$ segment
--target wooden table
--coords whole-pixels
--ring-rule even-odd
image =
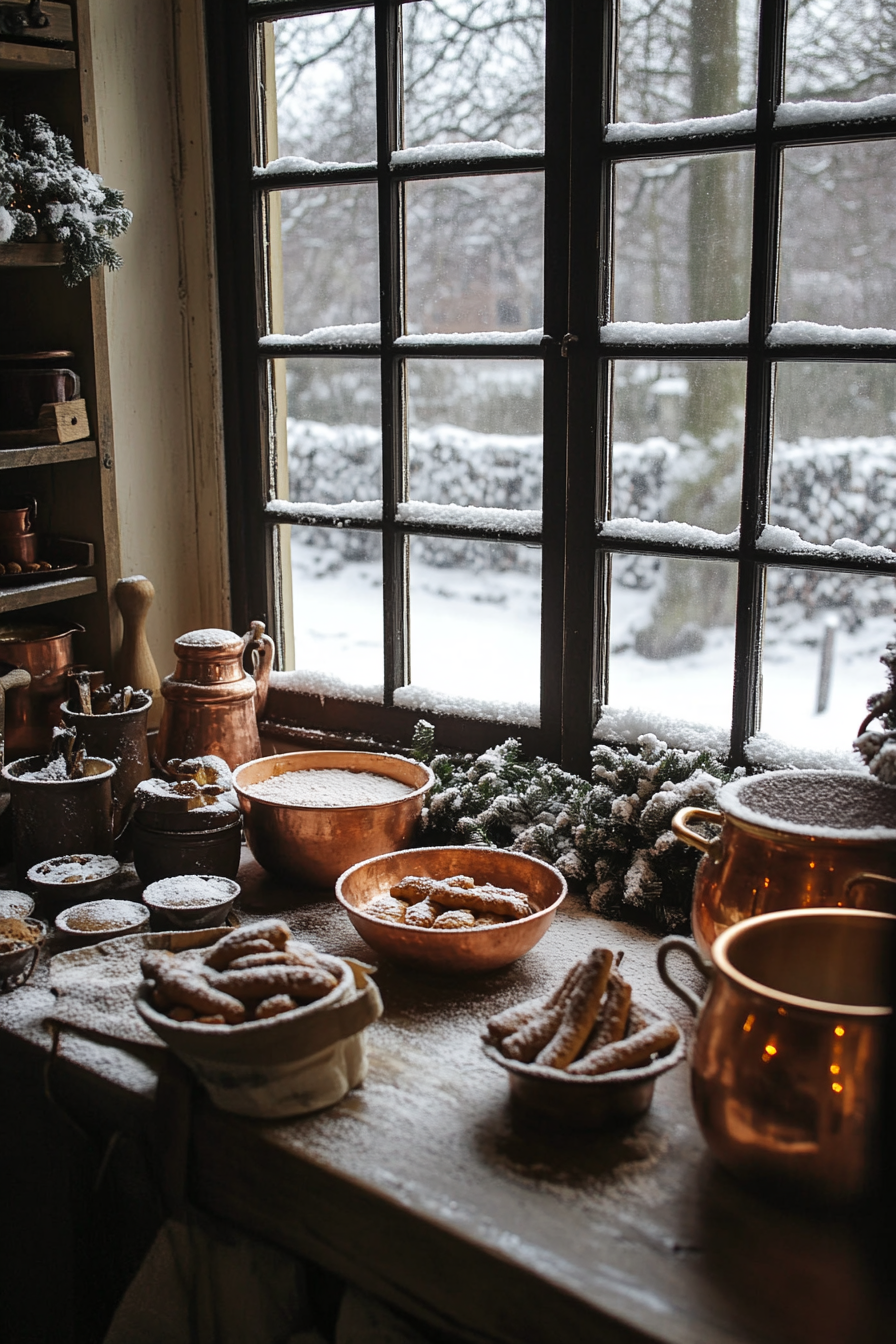
[[[491,1012],[549,987],[574,958],[598,942],[625,950],[625,971],[639,995],[668,1009],[687,1027],[680,1004],[663,989],[654,970],[654,939],[626,926],[601,921],[571,896],[544,940],[521,963],[485,977],[442,980],[384,964],[378,974],[386,1016],[370,1030],[371,1068],[365,1085],[329,1111],[288,1122],[249,1122],[217,1111],[200,1099],[193,1112],[189,1194],[200,1206],[339,1273],[425,1322],[437,1323],[465,1339],[512,1344],[657,1340],[677,1344],[886,1344],[896,1338],[896,1306],[875,1263],[874,1239],[860,1218],[812,1216],[775,1207],[736,1185],[708,1156],[692,1116],[685,1066],[659,1079],[651,1112],[630,1128],[603,1137],[531,1132],[514,1126],[505,1075],[481,1051],[478,1032]],[[60,1037],[55,1075],[81,1105],[149,1124],[156,1082],[154,1054],[98,1044],[66,1031]],[[294,929],[327,951],[368,959],[370,954],[332,898],[290,893],[246,859],[243,865],[243,917],[282,913]],[[37,985],[0,999],[0,1044],[17,1042],[45,1055],[48,990]]]

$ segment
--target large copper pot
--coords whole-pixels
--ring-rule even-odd
[[[30,672],[31,687],[10,690],[6,700],[6,759],[10,760],[27,755],[44,753],[50,750],[53,728],[60,723],[60,707],[68,692],[67,673],[73,662],[72,635],[84,632],[84,626],[73,623],[67,625],[0,622],[0,662]]]
[[[274,652],[273,641],[264,632],[263,622],[253,622],[251,630],[242,637],[232,632],[218,629],[197,630],[181,636],[174,644],[177,661],[175,672],[164,679],[161,688],[164,704],[155,750],[156,760],[163,766],[167,760],[212,754],[223,758],[231,768],[262,756],[256,716],[264,710]],[[251,654],[253,675],[245,672],[243,662],[246,652]]]
[[[666,938],[656,952],[661,979],[700,1016],[690,1054],[692,1098],[698,1123],[713,1155],[736,1176],[782,1192],[791,1188],[826,1204],[858,1199],[872,1189],[878,1170],[885,1033],[888,1016],[888,963],[896,916],[867,911],[807,909],[771,913],[729,928],[714,941],[707,967],[689,939]],[[671,951],[684,951],[712,980],[704,1002],[672,977],[666,964]]]
[[[870,872],[896,878],[896,789],[861,773],[822,771],[780,771],[739,779],[723,787],[718,794],[718,811],[688,807],[677,812],[671,824],[675,835],[704,853],[695,877],[692,926],[697,945],[706,953],[716,937],[731,925],[765,912],[803,907],[849,907],[891,910],[896,907],[893,889],[862,876]],[[721,834],[711,840],[690,827],[694,820],[722,826]]]

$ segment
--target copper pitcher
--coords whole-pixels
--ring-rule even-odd
[[[872,873],[896,878],[896,789],[862,773],[794,769],[755,775],[726,784],[717,795],[718,811],[690,807],[680,810],[671,821],[675,835],[705,854],[696,873],[691,923],[696,942],[704,954],[723,930],[743,920],[771,911],[809,907],[846,907],[896,911],[894,890],[874,880]],[[690,827],[694,820],[722,826],[721,835],[709,839]]]
[[[838,1203],[863,1197],[873,1186],[879,1170],[879,1131],[888,1006],[887,970],[896,919],[889,914],[843,909],[802,909],[769,913],[727,929],[712,945],[709,962],[704,962],[688,939],[666,938],[656,951],[660,978],[700,1016],[690,1051],[692,1097],[696,1117],[711,1152],[726,1168],[752,1186],[759,1183],[779,1193],[794,1189],[822,1203]],[[671,975],[666,961],[673,950],[685,953],[711,981],[705,1001]]]
[[[262,756],[256,717],[264,710],[275,647],[262,622],[253,620],[251,629],[243,636],[221,629],[197,630],[183,635],[173,644],[177,659],[175,672],[163,680],[161,690],[165,702],[154,752],[160,766],[171,759],[213,754],[222,757],[231,768]],[[245,654],[251,655],[252,675],[244,671]]]

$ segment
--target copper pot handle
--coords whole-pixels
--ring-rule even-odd
[[[667,967],[668,955],[674,951],[680,951],[686,954],[696,968],[707,979],[711,978],[713,971],[712,965],[704,961],[694,943],[689,939],[675,935],[664,938],[656,950],[657,969],[662,982],[697,1015],[702,1007],[703,999],[695,994],[689,987],[676,981]],[[700,809],[685,809],[685,811],[694,811]]]
[[[720,846],[719,837],[709,840],[690,828],[687,823],[695,819],[722,826],[724,818],[722,813],[697,807],[686,807],[679,810],[672,819],[671,828],[676,837],[703,853],[717,859]]]
[[[252,621],[250,630],[243,636],[243,649],[250,651],[253,678],[256,684],[255,712],[257,718],[262,715],[265,707],[275,652],[274,642],[265,632],[264,622]]]
[[[843,892],[844,899],[849,899],[853,886],[866,882],[880,883],[889,885],[896,886],[896,878],[886,875],[867,872],[855,874],[844,883]]]

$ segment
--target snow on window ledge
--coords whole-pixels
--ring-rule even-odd
[[[282,521],[290,514],[297,520],[311,518],[334,523],[357,521],[381,522],[383,515],[383,500],[357,501],[335,505],[325,504],[309,501],[291,501],[273,500],[266,507],[266,512],[274,514]]]
[[[495,532],[511,532],[521,536],[539,535],[542,524],[542,515],[540,510],[516,510],[493,507],[481,507],[451,504],[447,505],[430,503],[422,500],[398,504],[396,515],[398,522],[432,526],[451,526]]]
[[[711,117],[687,119],[662,123],[617,122],[606,125],[605,140],[609,142],[624,142],[731,133],[754,130],[756,125],[756,109],[745,109],[736,113]]]
[[[272,334],[261,337],[258,344],[261,351],[283,346],[298,347],[328,344],[348,348],[355,346],[366,346],[380,342],[380,326],[378,322],[325,327],[314,329],[301,335]]]
[[[394,691],[394,702],[397,707],[476,720],[492,721],[513,725],[537,727],[541,724],[539,706],[524,702],[483,701],[466,697],[456,698],[444,693],[411,683]]]
[[[804,540],[797,531],[781,526],[765,525],[757,542],[757,549],[761,551],[787,552],[804,555],[809,554],[833,558],[847,556],[871,560],[880,560],[896,564],[896,552],[884,546],[871,546],[850,538],[841,538],[828,545],[819,544]]]
[[[432,347],[451,346],[458,344],[475,345],[538,346],[545,335],[542,327],[519,332],[504,331],[410,334],[396,338],[394,344],[396,348],[412,346],[428,346]]]
[[[697,526],[678,522],[664,521],[650,521],[633,518],[610,519],[600,525],[600,535],[626,541],[657,542],[668,544],[696,546],[715,551],[733,551],[737,549],[739,538],[739,528],[727,535]]]
[[[726,345],[746,342],[749,334],[749,316],[736,320],[723,320],[681,323],[613,322],[605,324],[600,330],[600,338],[602,342],[622,345],[635,344],[669,345],[674,344],[705,345]]]
[[[594,739],[614,745],[635,745],[641,736],[651,733],[670,747],[688,751],[707,750],[724,759],[730,749],[730,733],[717,726],[696,723],[637,708],[621,709],[605,705],[594,731]],[[796,769],[823,769],[867,773],[867,769],[857,754],[847,751],[799,747],[779,740],[766,733],[757,733],[746,743],[745,754],[751,767],[769,770]]]
[[[794,344],[813,345],[839,345],[896,344],[896,330],[872,327],[864,328],[849,328],[837,325],[830,326],[807,321],[789,321],[774,324],[769,332],[768,345],[773,348]]]
[[[358,171],[376,173],[377,162],[338,162],[332,161],[320,162],[296,156],[284,156],[270,161],[263,167],[254,167],[252,171],[253,180],[258,180],[290,174],[329,174],[335,171],[353,172]]]
[[[514,148],[498,140],[436,143],[393,151],[390,160],[391,167],[436,167],[458,162],[484,162],[498,160],[506,161],[522,158],[529,159],[535,154],[540,154],[539,150]]]
[[[365,685],[349,683],[335,676],[320,672],[298,670],[285,672],[272,672],[270,681],[272,689],[317,696],[323,702],[328,698],[358,702],[383,704],[383,685]]]
[[[822,123],[835,123],[896,116],[896,95],[887,94],[860,101],[805,100],[798,102],[786,102],[779,105],[775,114],[775,125],[781,127]]]

